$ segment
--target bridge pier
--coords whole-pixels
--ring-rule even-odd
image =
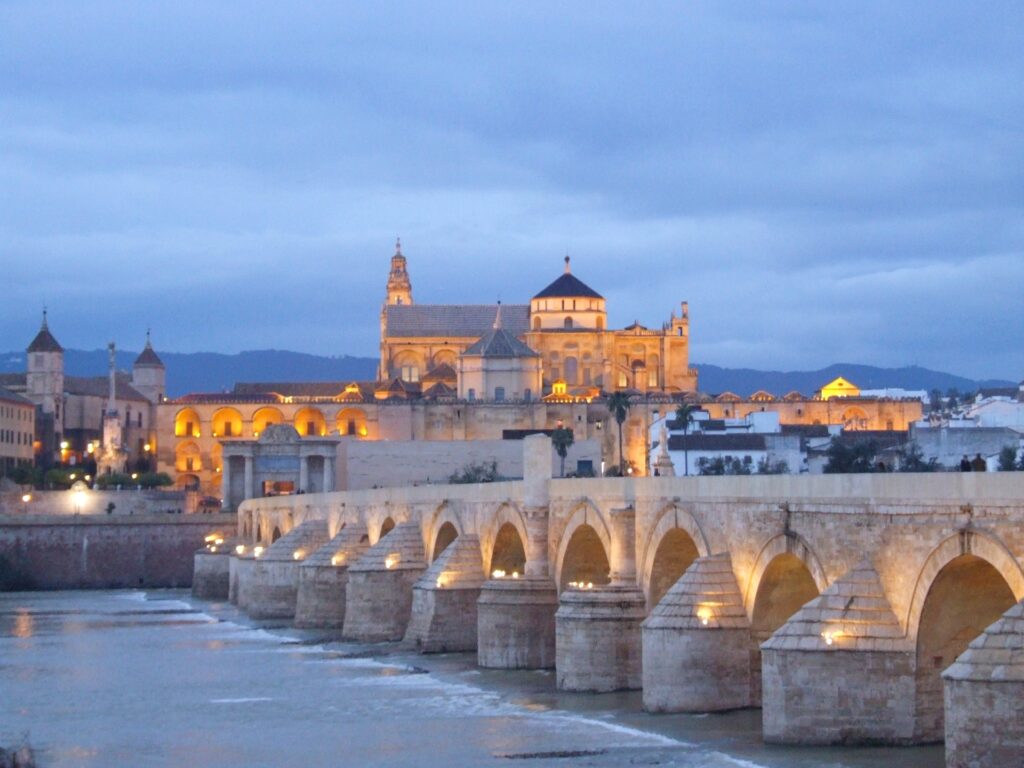
[[[327,520],[309,520],[300,524],[276,541],[255,561],[248,577],[246,610],[252,619],[291,619],[295,616],[300,566],[303,559],[326,543],[328,536]]]
[[[1024,603],[1018,603],[968,645],[967,650],[944,672],[946,759],[947,767],[997,768],[1019,764],[1024,753],[1024,719],[1021,709],[1024,698]]]
[[[230,584],[230,569],[231,551],[228,544],[224,544],[217,552],[211,552],[205,547],[197,551],[194,556],[193,565],[192,595],[200,599],[215,600],[225,600],[229,598]]]
[[[366,525],[346,525],[335,537],[303,562],[300,566],[294,626],[302,628],[329,628],[340,629],[344,622],[349,564],[358,560],[369,547]]]
[[[469,651],[477,649],[477,603],[484,579],[479,540],[475,535],[459,535],[421,576],[413,587],[411,617],[404,639],[423,653]]]
[[[870,562],[862,561],[801,609],[762,645],[763,736],[766,742],[800,744],[912,743],[914,737],[915,657],[883,592],[879,576]]]
[[[503,669],[548,669],[555,667],[555,614],[558,604],[558,595],[554,584],[547,578],[506,578],[487,580],[482,586],[478,603],[478,663],[481,667]]]
[[[640,688],[642,683],[640,627],[646,612],[645,600],[642,592],[634,586],[615,584],[591,589],[568,588],[562,594],[556,616],[556,671],[558,688],[566,691],[606,692]]]
[[[426,569],[425,554],[419,523],[406,522],[398,525],[367,550],[361,558],[349,567],[346,591],[346,605],[342,635],[347,639],[364,642],[402,641],[408,626],[412,605],[412,587]]]
[[[255,566],[255,558],[251,550],[239,555],[232,555],[229,565],[229,601],[242,610],[246,610],[248,599],[247,589],[250,581],[251,573]]]
[[[696,559],[655,607],[642,626],[643,650],[643,701],[645,709],[652,712],[700,712],[723,711],[751,706],[751,629],[729,555],[724,553]]]
[[[561,690],[599,692],[641,688],[642,683],[641,644],[641,624],[646,614],[645,596],[636,585],[635,549],[635,509],[631,506],[611,511],[610,563],[612,583],[606,586],[569,587],[562,592],[556,618],[556,665],[557,685]]]

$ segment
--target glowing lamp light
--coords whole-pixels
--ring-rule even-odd
[[[712,616],[712,610],[708,607],[704,606],[697,609],[697,616],[700,620],[703,626],[707,626]]]
[[[68,450],[70,444],[66,441],[61,441],[60,446],[60,450],[64,451]]]
[[[220,546],[218,545],[222,545],[224,541],[223,538],[218,537],[214,539],[214,544]]]
[[[208,543],[213,541],[218,538],[218,534],[210,534],[204,537],[204,541]]]
[[[495,569],[492,573],[492,578],[496,579],[500,579],[505,578],[506,574],[505,570],[499,569]]]
[[[385,565],[386,569],[392,569],[398,564],[399,560],[399,556],[396,554],[390,554],[385,559]]]
[[[245,550],[246,550],[245,545],[241,544],[240,544],[235,547],[235,550],[236,554],[240,555],[244,554]]]
[[[25,493],[21,498],[22,502],[26,503],[31,502],[32,498],[31,494],[30,494]]]
[[[146,443],[143,447],[145,452],[149,452],[153,449],[150,443]]]
[[[832,646],[837,639],[842,636],[842,632],[838,630],[825,630],[821,635],[825,642],[827,646]]]
[[[305,553],[303,549],[298,549],[293,552],[293,559],[297,561],[303,559]]]
[[[76,473],[71,473],[69,477],[69,479],[74,480],[76,479]]]
[[[87,452],[90,454],[94,453],[95,449],[95,445],[94,444],[90,442],[87,446]]]
[[[216,553],[218,550],[217,546],[213,545],[212,544],[209,548],[210,553]]]
[[[337,554],[331,557],[331,566],[336,566],[342,564],[345,560],[345,554]]]
[[[264,547],[260,546],[256,546],[253,551],[254,557],[259,558],[262,554],[264,550]]]

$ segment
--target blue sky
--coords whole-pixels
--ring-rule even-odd
[[[0,2],[0,349],[22,348],[34,334],[43,302],[50,306],[51,326],[65,347],[97,348],[111,338],[137,349],[151,324],[158,349],[231,351],[272,347],[328,354],[376,354],[385,274],[397,234],[409,259],[416,300],[423,302],[525,301],[558,274],[568,251],[576,273],[608,298],[612,325],[659,325],[682,300],[690,301],[694,360],[735,367],[814,368],[840,360],[882,365],[919,364],[977,377],[1024,378],[1024,3],[778,3],[413,3]]]

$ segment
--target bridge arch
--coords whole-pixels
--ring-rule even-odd
[[[611,532],[602,515],[595,505],[587,499],[577,505],[562,533],[556,560],[555,580],[560,592],[571,581],[591,581],[596,585],[609,583],[609,555],[611,548]]]
[[[379,528],[377,528],[377,535],[374,544],[395,528],[396,524],[394,518],[389,515],[380,521]]]
[[[464,526],[459,516],[451,503],[446,500],[435,509],[424,530],[425,540],[425,548],[428,558],[428,562],[433,562],[442,551],[457,537],[464,533]],[[442,538],[442,530],[446,531]]]
[[[672,502],[665,506],[656,518],[656,522],[646,537],[641,558],[640,579],[649,610],[654,607],[697,557],[705,557],[711,554],[707,540],[699,524],[692,514]]]
[[[804,605],[818,596],[829,584],[818,559],[804,539],[795,533],[777,535],[766,543],[759,554],[747,586],[745,604],[751,625],[751,705],[761,706],[761,643],[765,641]]]
[[[819,594],[825,590],[829,583],[819,560],[803,537],[792,532],[788,534],[779,534],[767,541],[760,551],[748,579],[744,596],[744,604],[749,618],[753,619],[754,605],[766,571],[775,559],[782,555],[790,554],[802,563],[807,570]]]
[[[503,570],[507,573],[517,572],[523,573],[525,569],[526,557],[525,547],[528,540],[528,534],[524,518],[517,506],[509,501],[501,505],[491,519],[486,529],[486,536],[482,538],[481,545],[488,576],[496,570]]]
[[[907,634],[914,639],[915,657],[915,740],[922,742],[941,741],[944,735],[944,716],[942,671],[953,663],[971,641],[1024,596],[1024,574],[1016,560],[999,540],[985,533],[974,531],[962,531],[940,543],[930,555],[919,575],[910,609]]]

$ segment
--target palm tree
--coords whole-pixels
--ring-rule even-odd
[[[570,429],[561,427],[554,430],[551,436],[552,442],[557,454],[560,458],[560,476],[565,477],[565,462],[568,449],[574,442],[574,432]]]
[[[628,412],[631,406],[629,396],[626,392],[618,391],[608,396],[607,403],[607,407],[610,413],[614,418],[618,426],[618,443],[620,476],[625,476],[625,461],[623,451],[622,430],[622,426],[627,417]]]
[[[683,403],[677,409],[675,414],[677,422],[681,425],[684,437],[684,475],[688,476],[688,457],[687,438],[690,426],[694,420],[693,413],[699,409],[695,406],[688,403]]]

